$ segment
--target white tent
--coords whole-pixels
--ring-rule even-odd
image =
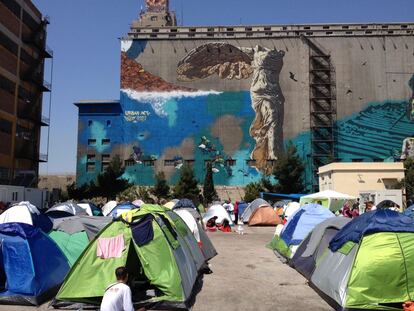
[[[31,225],[33,225],[32,214],[40,215],[40,213],[38,209],[33,205],[28,202],[21,202],[11,207],[4,212],[0,215],[0,224],[15,222],[20,223],[25,223]]]
[[[228,220],[230,225],[233,225],[233,221],[232,221],[230,216],[223,206],[218,204],[217,205],[213,205],[211,206],[203,217],[203,222],[206,223],[207,223],[208,220],[215,216],[217,216],[216,223],[222,223],[224,219],[227,219]]]
[[[118,204],[116,201],[110,201],[106,203],[102,208],[102,214],[105,216],[109,215],[112,211]]]
[[[300,204],[303,205],[309,203],[318,203],[319,200],[322,206],[328,208],[332,211],[335,212],[341,209],[345,202],[350,201],[354,201],[358,198],[345,194],[341,193],[331,190],[327,190],[301,197],[300,200]]]
[[[300,210],[300,204],[297,202],[289,202],[286,206],[285,211],[284,209],[284,214],[285,220],[288,220],[299,208]]]
[[[76,204],[72,202],[68,201],[69,202],[60,203],[56,204],[46,211],[46,215],[47,213],[49,217],[51,213],[56,212],[61,212],[69,214],[74,216],[78,216],[82,215],[87,216],[88,214],[86,210]]]
[[[77,205],[86,211],[86,212],[89,216],[93,216],[92,208],[91,207],[89,203],[77,203]]]
[[[173,211],[180,216],[180,217],[186,224],[187,225],[197,241],[197,242],[201,242],[200,237],[199,231],[196,220],[195,219],[189,211],[185,209],[177,209]]]
[[[249,220],[251,216],[255,210],[262,206],[271,206],[268,202],[260,198],[258,198],[251,202],[248,206],[244,211],[240,218],[241,219],[243,219],[243,222],[249,222]]]

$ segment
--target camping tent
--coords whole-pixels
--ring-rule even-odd
[[[181,199],[174,205],[173,210],[186,210],[198,221],[202,220],[201,219],[201,215],[197,208],[191,200],[187,199]]]
[[[339,211],[347,201],[355,201],[357,198],[349,195],[333,191],[334,190],[326,190],[320,192],[300,197],[300,203],[301,205],[309,203],[316,203],[321,202],[321,205],[329,209],[334,212]]]
[[[174,212],[181,217],[184,222],[185,222],[189,229],[192,233],[197,241],[197,242],[201,243],[199,231],[196,219],[193,216],[187,209],[175,209]]]
[[[211,206],[203,217],[203,222],[206,223],[207,223],[208,220],[216,216],[217,217],[216,222],[217,223],[222,223],[224,219],[227,219],[229,222],[231,226],[233,223],[230,217],[230,216],[223,206],[218,204],[216,204]]]
[[[317,264],[311,278],[311,286],[332,306],[337,310],[401,310],[401,304],[414,296],[414,275],[411,268],[414,264],[414,224],[411,218],[388,209],[379,209],[375,211],[366,213],[354,219],[341,229],[331,241],[328,248]]]
[[[112,209],[109,214],[108,214],[105,216],[117,217],[124,213],[134,209],[135,209],[139,208],[135,205],[129,202],[125,202],[120,204],[119,204]]]
[[[268,247],[275,251],[276,255],[280,255],[284,258],[292,258],[298,246],[302,241],[314,227],[323,221],[329,218],[335,217],[334,214],[327,209],[317,204],[307,204],[298,209],[295,214],[291,216],[283,228],[281,232],[280,236],[275,235]]]
[[[40,213],[40,211],[33,205],[28,202],[21,202],[13,206],[8,209],[0,215],[0,224],[11,223],[23,223],[27,224],[32,225],[41,229],[45,232],[49,232],[52,228],[52,223],[48,217]]]
[[[81,202],[77,203],[78,206],[85,210],[88,215],[91,216],[102,216],[102,212],[101,209],[91,202],[83,201],[85,202]]]
[[[2,290],[0,293],[0,304],[39,305],[55,295],[66,274],[69,270],[69,266],[64,255],[52,240],[44,233],[40,229],[30,225],[21,223],[8,223],[0,225],[0,238],[2,242],[0,257],[0,286]]]
[[[351,221],[351,219],[344,217],[333,217],[326,220],[317,225],[313,230],[300,245],[296,251],[294,256],[288,263],[305,277],[309,280],[315,268],[316,264],[320,259],[325,250],[327,249],[331,240],[345,225]]]
[[[281,219],[279,217],[276,212],[273,208],[269,206],[264,205],[254,210],[248,221],[248,225],[251,226],[275,226],[282,223]]]
[[[242,201],[237,203],[238,211],[238,218],[240,219],[242,214],[243,214],[245,210],[248,206],[248,204],[246,202]]]
[[[102,208],[102,212],[103,216],[108,216],[111,212],[118,204],[116,201],[108,201]]]
[[[268,202],[260,198],[258,198],[251,202],[241,215],[240,218],[243,219],[244,222],[248,222],[250,218],[250,217],[255,210],[261,206],[271,206]]]
[[[164,207],[168,208],[168,209],[172,210],[176,203],[177,202],[171,201],[167,202],[165,205],[164,203]]]
[[[112,221],[112,219],[108,217],[72,216],[74,217],[70,217],[55,219],[53,221],[53,230],[48,234],[50,238],[52,238],[66,256],[71,267],[73,265],[89,243],[106,225]]]
[[[284,219],[287,220],[298,210],[299,210],[301,205],[297,202],[289,202],[286,207],[284,211]]]
[[[86,216],[88,215],[86,210],[82,208],[73,202],[68,201],[63,203],[59,203],[53,206],[46,211],[47,216],[54,218],[67,217],[78,215],[82,215]]]
[[[157,309],[187,309],[190,297],[194,294],[197,288],[199,273],[203,271],[206,265],[204,257],[196,241],[188,228],[178,215],[172,212],[167,213],[166,208],[154,205],[144,205],[139,209],[129,211],[111,223],[95,238],[72,268],[58,294],[54,306],[59,306],[59,301],[85,303],[99,305],[106,287],[116,281],[114,273],[115,269],[120,266],[126,266],[129,272],[133,300],[135,307],[144,306]],[[108,247],[114,244],[118,247]]]

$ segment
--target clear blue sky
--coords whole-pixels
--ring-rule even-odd
[[[53,105],[51,117],[49,162],[40,166],[41,173],[50,173],[76,172],[77,120],[77,110],[73,102],[83,99],[119,99],[120,55],[120,47],[118,38],[126,33],[132,20],[137,18],[143,0],[32,0],[44,15],[50,15],[51,21],[48,31],[48,44],[54,51],[53,91],[52,95]],[[171,8],[177,12],[180,25],[183,17],[184,25],[273,24],[308,23],[367,22],[403,22],[414,21],[414,0],[256,0],[252,1],[242,0],[171,0]]]

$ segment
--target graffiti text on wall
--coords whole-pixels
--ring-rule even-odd
[[[138,122],[142,122],[146,121],[149,116],[150,116],[150,112],[148,111],[125,111],[124,117],[127,122],[134,122],[134,123]]]

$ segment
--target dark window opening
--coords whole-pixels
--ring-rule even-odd
[[[195,160],[191,159],[190,160],[186,160],[183,162],[187,165],[192,167],[193,165],[194,167]]]
[[[89,172],[95,172],[95,163],[87,163],[86,166],[86,171]]]
[[[0,119],[0,132],[8,134],[11,134],[12,132],[12,122],[9,121],[4,119]]]
[[[102,140],[101,144],[104,145],[109,145],[110,143],[110,139],[102,139]]]
[[[109,166],[110,164],[106,162],[104,162],[103,164],[102,162],[101,168],[101,172],[105,172]]]
[[[227,159],[226,161],[226,165],[229,166],[235,166],[236,164],[236,160],[232,159]]]
[[[144,166],[152,167],[155,166],[155,160],[144,160],[143,162]]]
[[[93,121],[92,120],[88,120],[88,126],[92,126]]]
[[[126,167],[134,166],[136,163],[133,159],[127,159],[129,160],[125,160],[124,163]]]
[[[110,154],[102,154],[101,158],[102,156],[102,162],[110,162]]]
[[[96,139],[88,139],[88,146],[92,146],[96,145]]]
[[[175,164],[175,160],[164,160],[164,166],[174,166]]]
[[[96,155],[94,154],[88,154],[87,157],[87,161],[90,162],[94,162],[96,159]]]
[[[111,120],[107,120],[106,122],[106,126],[109,127],[111,127]]]
[[[252,159],[248,159],[247,161],[246,159],[246,164],[249,166],[256,166],[256,160]]]

